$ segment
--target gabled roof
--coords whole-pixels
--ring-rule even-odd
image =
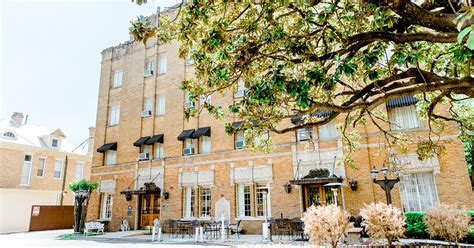
[[[33,124],[28,124],[17,126],[12,123],[9,118],[0,119],[0,142],[5,142],[36,147],[43,148],[48,148],[48,145],[43,142],[41,139],[49,135],[54,135],[62,137],[60,151],[74,153],[82,155],[87,155],[87,149],[73,149],[77,147],[72,144],[67,140],[66,141],[66,136],[62,130],[58,128],[54,129],[49,129],[45,127]],[[17,136],[14,138],[3,137],[3,134],[8,131],[12,132]]]

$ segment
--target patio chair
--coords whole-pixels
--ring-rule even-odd
[[[291,223],[292,227],[293,237],[294,240],[306,240],[305,234],[304,231],[304,222],[299,219],[295,218],[296,219],[292,219]]]
[[[276,222],[277,230],[277,234],[280,240],[282,236],[285,235],[289,236],[289,240],[293,236],[293,232],[292,227],[291,220],[287,219],[277,219]]]
[[[174,230],[175,220],[169,219],[168,219],[164,221],[163,226],[163,232],[165,232],[169,233],[169,235],[171,238],[174,233]]]
[[[206,235],[206,239],[211,239],[215,238],[217,239],[220,235],[221,222],[213,222],[211,223],[205,223],[204,226],[204,235]]]
[[[238,220],[237,223],[233,224],[229,224],[227,228],[227,229],[229,233],[229,235],[231,235],[235,233],[237,234],[238,239],[240,239],[240,235],[239,234],[241,230],[239,230],[240,228],[241,220]]]

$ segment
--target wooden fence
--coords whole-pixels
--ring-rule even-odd
[[[73,228],[74,222],[74,206],[51,206],[33,205],[31,210],[30,219],[29,231],[53,230],[58,229],[68,229]]]

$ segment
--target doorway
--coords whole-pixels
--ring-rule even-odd
[[[160,219],[160,194],[143,194],[141,200],[140,222],[140,227],[143,228],[147,226],[153,226],[153,221],[156,219]]]
[[[322,185],[312,184],[310,185],[305,185],[304,188],[304,212],[308,208],[313,205],[317,206],[324,205],[334,204],[335,203],[334,194],[333,190],[329,187],[325,187]],[[341,206],[341,193],[340,188],[339,186],[337,190],[338,194],[337,205]]]

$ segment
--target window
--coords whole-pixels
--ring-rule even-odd
[[[167,70],[167,59],[165,55],[164,54],[160,54],[159,59],[159,67],[158,74],[165,74]]]
[[[200,217],[211,217],[211,192],[210,188],[208,188],[200,187]]]
[[[250,185],[245,185],[239,184],[237,187],[237,193],[238,199],[237,197],[238,207],[238,217],[251,216],[251,189]]]
[[[111,194],[107,193],[102,193],[101,210],[101,219],[111,219],[112,207],[112,203],[113,199]]]
[[[184,149],[185,149],[184,153],[186,153],[183,155],[189,155],[194,154],[194,139],[189,138],[184,140]],[[189,149],[189,151],[185,151],[187,150]],[[187,153],[189,154],[186,154]]]
[[[155,62],[155,60],[153,59],[151,59],[147,61],[145,71],[145,77],[148,77],[154,74]]]
[[[144,111],[149,111],[151,112],[152,110],[153,100],[151,96],[147,97],[145,97],[144,102]]]
[[[324,125],[318,127],[319,139],[333,139],[337,137],[336,132],[335,121],[332,121]]]
[[[60,179],[62,175],[63,163],[64,162],[60,159],[56,159],[55,162],[54,173],[53,178],[56,179]]]
[[[200,105],[204,105],[205,103],[210,104],[211,104],[211,95],[207,95],[209,96],[201,96],[200,99]]]
[[[425,172],[423,173],[412,173],[405,176],[401,178],[400,185],[400,190],[404,211],[422,211],[434,205],[438,204],[438,197],[434,177],[432,172]]]
[[[422,124],[417,114],[415,105],[410,105],[410,106],[391,108],[388,113],[391,126],[391,130],[402,130],[422,127]]]
[[[159,95],[157,97],[156,115],[160,116],[165,114],[165,95],[163,94]]]
[[[240,130],[235,133],[235,149],[241,149],[245,146],[245,142],[244,131],[242,130]]]
[[[255,136],[254,139],[254,144],[255,146],[259,146],[269,141],[269,133],[270,132],[266,131],[262,133],[259,133],[261,134]]]
[[[46,160],[45,158],[39,158],[39,160],[37,172],[37,177],[42,177],[44,176],[44,172]]]
[[[54,148],[58,148],[59,146],[59,140],[55,138],[52,138],[51,141],[51,147]]]
[[[299,128],[301,129],[297,129],[297,140],[300,141],[310,140],[312,136],[313,130],[312,128]]]
[[[256,184],[256,216],[265,216],[265,209],[267,213],[267,216],[271,216],[270,211],[270,194],[266,194],[269,192],[269,187],[265,184]],[[266,210],[265,207],[265,201],[266,203]]]
[[[76,175],[75,179],[78,180],[83,179],[84,165],[84,163],[80,161],[79,160],[76,164]]]
[[[164,158],[163,144],[161,143],[155,143],[154,146],[154,158],[157,159]]]
[[[30,155],[25,155],[24,158],[24,162],[22,170],[21,181],[21,185],[29,185],[30,181],[30,177],[32,162],[32,156]]]
[[[245,84],[246,83],[242,80],[239,80],[238,83],[238,87],[237,91],[234,96],[236,98],[240,98],[244,96],[247,90]]]
[[[114,107],[110,107],[109,120],[109,126],[117,125],[119,124],[120,114],[120,107],[118,106],[112,106]]]
[[[199,153],[206,154],[211,152],[211,137],[207,136],[201,136],[200,138],[200,142]]]
[[[114,88],[122,87],[121,86],[122,84],[123,72],[122,70],[116,70],[114,74],[113,87]]]
[[[116,151],[114,150],[107,150],[105,153],[105,164],[107,165],[111,165],[116,164]]]
[[[195,192],[193,188],[194,187],[185,187],[184,190],[184,196],[183,203],[184,201],[183,207],[184,205],[183,217],[188,218],[196,217],[195,216],[195,205],[196,201],[195,196]]]
[[[14,139],[16,138],[16,136],[13,132],[9,131],[3,133],[3,137]]]
[[[186,94],[185,92],[185,103],[184,105],[185,109],[194,108],[195,106],[195,102],[191,100],[191,95],[188,91]]]
[[[142,145],[141,148],[141,153],[146,153],[150,154],[151,146],[149,145]]]

